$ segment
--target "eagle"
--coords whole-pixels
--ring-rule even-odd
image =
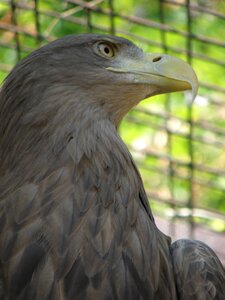
[[[19,62],[5,80],[0,93],[0,300],[7,300],[148,300],[225,299],[225,270],[212,249],[201,241],[182,239],[174,242],[157,228],[138,170],[131,155],[116,130],[124,116],[143,99],[162,93],[191,90],[194,98],[197,92],[198,82],[193,69],[182,60],[171,56],[144,52],[132,42],[120,37],[96,34],[67,35],[35,51]]]

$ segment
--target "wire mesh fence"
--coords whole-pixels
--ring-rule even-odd
[[[180,57],[192,64],[198,75],[200,84],[199,93],[194,103],[190,102],[189,95],[175,94],[167,96],[158,96],[141,104],[126,117],[120,129],[121,135],[128,145],[140,168],[146,189],[161,228],[174,237],[189,236],[205,240],[215,249],[225,264],[225,251],[222,246],[225,242],[225,84],[225,2],[218,0],[209,1],[193,0],[179,0],[139,1],[135,4],[130,0],[93,0],[89,1],[75,0],[44,0],[0,0],[0,82],[17,62],[33,50],[48,42],[66,34],[92,32],[116,34],[131,39],[147,51],[172,54]]]

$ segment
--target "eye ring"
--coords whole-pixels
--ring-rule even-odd
[[[115,47],[113,47],[113,45],[106,42],[100,42],[99,44],[98,42],[96,46],[97,54],[101,55],[101,56],[109,59],[114,57],[115,55]]]

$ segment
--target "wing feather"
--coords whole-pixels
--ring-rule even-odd
[[[70,158],[66,164],[54,170],[37,182],[26,183],[1,201],[0,219],[3,226],[0,238],[0,255],[2,263],[1,270],[3,285],[7,295],[15,295],[13,299],[17,300],[22,299],[44,300],[105,299],[161,299],[162,295],[171,300],[175,300],[175,290],[174,281],[165,280],[172,276],[172,268],[170,264],[169,242],[165,236],[159,232],[155,225],[142,184],[140,177],[127,150],[122,146],[117,156],[113,154],[114,149],[105,149],[102,153],[98,147],[103,144],[100,140],[94,151],[100,151],[92,155],[92,150],[84,151],[81,155],[77,149],[78,145],[71,139],[66,150]],[[27,270],[27,275],[19,280],[21,270]],[[27,255],[36,263],[30,264]],[[84,138],[82,147],[86,148]],[[73,153],[78,151],[78,157]],[[110,146],[112,142],[106,141]]]
[[[191,299],[195,300],[202,299],[209,300],[214,299],[221,300],[225,300],[225,271],[216,254],[205,244],[202,241],[182,239],[172,244],[171,248],[172,258],[179,299],[183,300],[187,300]]]

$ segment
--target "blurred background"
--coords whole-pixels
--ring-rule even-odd
[[[175,93],[168,96],[162,95],[144,101],[129,113],[120,126],[120,133],[133,155],[142,175],[145,187],[159,228],[173,238],[190,237],[207,242],[216,252],[225,265],[225,0],[219,0],[93,0],[87,1],[77,0],[0,0],[0,84],[17,62],[33,50],[50,41],[67,34],[82,33],[108,33],[125,37],[133,41],[145,51],[172,54],[190,62],[197,73],[200,84],[198,96],[192,104],[189,94]]]

